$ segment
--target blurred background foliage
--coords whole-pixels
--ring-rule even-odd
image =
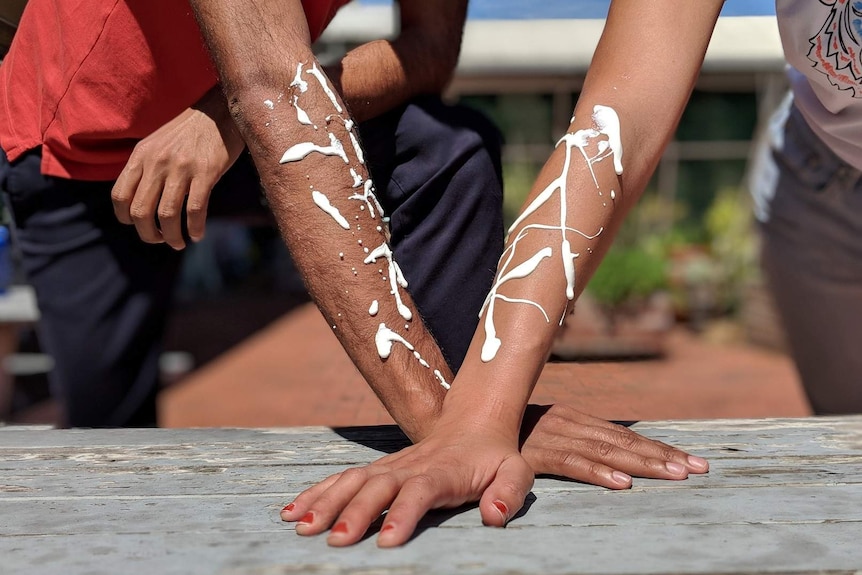
[[[748,147],[757,122],[757,102],[754,93],[695,92],[680,122],[674,141],[641,199],[628,216],[613,245],[586,290],[609,312],[648,298],[653,292],[669,291],[677,318],[698,323],[708,318],[738,314],[745,287],[757,279],[757,237],[750,200],[742,184],[746,173]],[[554,122],[554,98],[548,94],[463,95],[459,101],[483,111],[498,125],[505,139],[504,154],[505,215],[508,224],[517,216],[541,168],[568,122]],[[571,103],[576,102],[577,94],[571,94]]]

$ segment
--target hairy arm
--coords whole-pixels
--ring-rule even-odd
[[[363,162],[352,119],[341,98],[313,57],[303,9],[299,0],[193,0],[192,5],[217,66],[231,113],[254,159],[270,205],[282,233],[311,294],[347,352],[407,434],[414,438],[420,435],[419,427],[436,418],[444,380],[452,379],[442,355],[415,310],[388,249],[385,222],[373,194],[373,186]]]
[[[364,121],[387,111],[420,94],[440,94],[450,80],[457,64],[467,6],[467,0],[399,0],[400,32],[394,40],[377,40],[363,44],[348,53],[337,65],[327,68],[327,73],[340,91],[357,121]]]

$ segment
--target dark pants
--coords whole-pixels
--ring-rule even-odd
[[[151,426],[155,424],[161,342],[182,255],[165,245],[148,245],[139,240],[134,228],[120,224],[114,216],[110,199],[111,182],[84,182],[41,176],[38,149],[10,165],[0,150],[0,186],[7,194],[13,213],[24,269],[35,289],[42,316],[39,329],[42,344],[56,362],[51,377],[52,390],[63,406],[67,425],[75,427]],[[502,197],[498,131],[482,116],[465,108],[444,106],[437,98],[422,98],[360,126],[360,133],[380,201],[390,218],[392,245],[416,305],[453,369],[459,368],[478,322],[479,309],[490,287],[503,246]],[[244,155],[213,190],[210,215],[227,212],[235,215],[248,208],[262,210],[257,175],[248,156]]]

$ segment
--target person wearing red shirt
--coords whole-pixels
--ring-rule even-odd
[[[60,0],[30,0],[8,55],[0,67],[0,171],[0,185],[9,196],[25,270],[36,291],[42,315],[39,339],[55,361],[51,385],[62,406],[66,426],[154,426],[161,341],[184,246],[203,237],[208,212],[264,212],[258,174],[222,97],[217,75],[188,2],[174,0],[71,2]],[[367,196],[374,188],[389,219],[392,248],[418,307],[413,335],[422,331],[418,310],[434,331],[441,350],[425,352],[431,384],[440,387],[432,371],[448,375],[461,361],[502,246],[502,198],[498,132],[484,117],[463,107],[444,106],[439,96],[456,66],[466,2],[453,2],[444,10],[432,10],[420,1],[402,2],[399,37],[359,46],[326,70],[358,124],[351,132],[364,159],[347,178],[352,195]],[[346,0],[305,0],[297,24],[307,31],[309,44],[319,36]],[[287,84],[260,106],[288,109],[295,120],[303,103],[290,101]],[[298,71],[292,63],[291,80],[320,90],[316,67]],[[301,186],[306,192],[330,193],[325,178]],[[316,118],[322,135],[328,119]],[[310,218],[301,227],[319,226]]]

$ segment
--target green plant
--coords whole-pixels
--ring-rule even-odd
[[[640,247],[615,247],[607,254],[588,285],[587,289],[597,302],[613,314],[623,305],[634,300],[644,299],[667,286],[666,265],[665,260]]]
[[[733,311],[738,305],[742,288],[759,272],[756,264],[757,256],[757,241],[749,196],[739,189],[723,189],[718,193],[705,215],[705,228],[708,232],[710,253],[718,269],[719,304],[727,310]]]

